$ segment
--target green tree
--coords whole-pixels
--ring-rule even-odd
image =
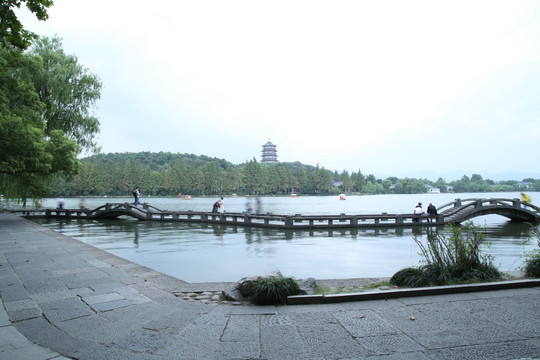
[[[354,191],[361,192],[363,192],[367,181],[359,169],[358,173],[354,173],[354,171],[351,175],[351,179],[353,183],[353,187]]]
[[[253,159],[246,164],[243,171],[243,182],[245,190],[247,194],[256,194],[260,192],[262,180],[262,170],[260,165],[254,157]]]
[[[292,179],[292,189],[291,189],[293,193],[298,192],[305,192],[305,189],[307,181],[307,176],[305,172],[301,167],[297,167],[294,171]]]
[[[41,71],[42,63],[38,57],[7,50],[1,45],[0,50],[0,118],[0,149],[0,192],[9,198],[20,198],[25,204],[27,198],[40,198],[47,195],[51,190],[49,184],[55,174],[60,173],[74,175],[78,172],[79,163],[76,157],[78,150],[76,143],[72,141],[60,130],[50,131],[46,137],[45,130],[46,124],[41,116],[43,105],[40,101],[32,80],[34,74]]]
[[[377,185],[379,184],[375,184],[370,181],[367,181],[365,188],[365,193],[370,194],[377,194],[378,190]]]
[[[350,192],[353,186],[353,182],[352,182],[351,178],[346,170],[344,170],[343,173],[343,181],[342,188],[344,192]]]
[[[175,174],[173,168],[168,164],[165,165],[165,166],[163,178],[163,187],[164,189],[167,193],[169,195],[175,192],[176,188],[175,187]]]
[[[13,10],[13,7],[20,8],[23,3],[26,3],[26,7],[36,16],[38,20],[48,20],[47,8],[53,4],[53,0],[2,0],[0,3],[0,45],[3,47],[13,47],[24,50],[30,46],[31,42],[37,36],[33,33],[24,29]]]
[[[394,189],[396,193],[405,194],[411,194],[424,193],[426,192],[426,188],[423,181],[415,179],[409,178],[399,179]]]
[[[232,164],[228,164],[226,168],[225,175],[225,192],[232,193],[236,193],[238,192],[241,185],[241,176],[237,166],[233,166]]]
[[[204,194],[204,193],[206,189],[205,179],[206,179],[204,172],[202,168],[198,168],[200,169],[197,172],[195,181],[196,187],[196,188],[200,194]]]
[[[329,194],[333,187],[332,174],[332,173],[324,168],[324,167],[320,169],[317,167],[315,175],[316,187],[316,189],[319,194]]]
[[[47,136],[54,130],[62,130],[83,149],[94,151],[98,150],[97,144],[94,140],[94,136],[99,133],[99,122],[94,112],[98,100],[101,94],[101,83],[97,76],[91,73],[79,63],[75,56],[65,54],[62,48],[61,39],[55,37],[51,39],[44,37],[36,40],[29,53],[41,56],[43,64],[42,71],[35,72],[33,81],[41,101],[45,105],[42,115],[46,123],[45,131]]]

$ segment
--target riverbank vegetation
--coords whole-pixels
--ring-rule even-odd
[[[426,193],[431,186],[443,192],[540,191],[540,180],[526,179],[522,182],[512,181],[495,182],[490,180],[484,180],[480,175],[464,176],[458,181],[447,183],[442,179],[434,180],[390,177],[385,179],[379,179],[371,174],[363,174],[360,170],[350,173],[348,171],[336,172],[317,166],[304,165],[298,162],[269,164],[258,162],[255,158],[242,164],[236,165],[222,159],[186,154],[140,152],[132,153],[99,154],[81,159],[82,166],[78,174],[71,178],[57,177],[51,195],[78,196],[120,196],[130,194],[135,186],[139,186],[144,195],[155,196],[175,196],[179,193],[194,195],[250,194],[255,195],[287,195],[291,193],[314,195],[330,195],[342,193],[353,194],[407,194]]]
[[[540,278],[540,229],[536,226],[531,226],[531,230],[535,236],[539,247],[525,254],[525,264],[523,268],[526,277],[536,278]]]
[[[40,20],[46,20],[48,16],[47,11],[54,1],[47,0],[2,1],[0,9],[0,195],[21,200],[25,203],[28,198],[37,199],[51,194],[50,184],[55,178],[79,174],[80,166],[77,156],[83,151],[96,151],[98,147],[93,138],[99,131],[99,121],[93,114],[97,101],[100,97],[101,85],[100,79],[79,63],[76,57],[64,53],[60,38],[41,37],[23,28],[14,10],[23,4]]]
[[[419,287],[458,284],[473,282],[482,282],[500,280],[502,275],[493,264],[490,256],[482,254],[481,246],[485,245],[485,235],[481,228],[468,221],[464,226],[448,226],[450,235],[439,235],[429,239],[425,245],[416,236],[414,239],[420,249],[424,264],[418,267],[411,267],[400,270],[391,277],[390,281],[393,285],[405,287]]]
[[[290,277],[276,276],[271,276],[269,277],[261,277],[253,281],[245,283],[245,286],[240,288],[240,291],[244,297],[249,299],[253,303],[257,305],[267,305],[282,304],[286,303],[288,296],[300,295],[301,291],[299,285],[295,279]]]

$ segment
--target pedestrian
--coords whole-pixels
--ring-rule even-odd
[[[262,211],[262,203],[260,198],[258,196],[256,199],[255,210],[256,214],[260,214]]]
[[[224,198],[222,197],[220,197],[219,201],[218,199],[219,207],[219,212],[222,213],[224,212]]]
[[[521,195],[521,199],[523,202],[530,203],[531,201],[531,199],[529,195],[525,193],[522,192]]]
[[[64,205],[65,201],[63,196],[61,194],[57,199],[57,209],[62,210],[64,209]]]
[[[253,204],[250,196],[247,197],[246,206],[246,212],[247,214],[251,214],[253,210]]]
[[[437,216],[438,215],[437,212],[436,207],[431,203],[428,205],[427,212],[430,216],[429,221],[431,222],[433,217]]]
[[[416,206],[413,212],[414,215],[413,222],[418,222],[418,218],[423,214],[422,205],[422,204],[420,201]]]
[[[219,211],[220,204],[219,200],[217,201],[213,204],[212,213],[218,213]]]
[[[138,206],[140,195],[140,191],[138,185],[133,191],[132,193],[134,197],[134,205],[137,206]]]

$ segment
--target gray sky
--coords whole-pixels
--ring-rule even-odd
[[[229,1],[55,0],[46,22],[38,22],[24,10],[18,13],[25,27],[41,35],[62,37],[65,53],[76,55],[82,64],[100,77],[104,85],[97,115],[102,123],[99,141],[103,152],[137,152],[141,151],[187,153],[222,158],[237,164],[255,158],[260,161],[261,146],[269,139],[277,145],[279,161],[298,161],[332,170],[360,171],[378,176],[446,177],[450,180],[475,173],[495,180],[501,173],[540,178],[540,2],[532,1],[293,1]]]

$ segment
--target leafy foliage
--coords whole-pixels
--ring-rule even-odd
[[[531,225],[531,229],[534,235],[536,236],[538,245],[539,248],[531,251],[525,255],[525,264],[523,269],[526,277],[540,278],[540,231],[538,227]]]
[[[13,7],[21,8],[20,7],[22,3],[26,3],[26,7],[40,20],[44,20],[48,19],[47,8],[53,4],[53,0],[2,0],[0,3],[0,45],[4,47],[14,47],[20,50],[24,50],[30,46],[31,42],[36,36],[35,34],[27,30],[25,30],[15,14]]]
[[[407,287],[421,287],[428,286],[429,282],[421,268],[410,267],[408,268],[402,269],[397,272],[391,277],[390,281],[393,285]]]
[[[402,269],[392,276],[391,283],[398,286],[411,287],[438,285],[476,281],[489,281],[499,279],[501,275],[497,268],[492,265],[490,257],[481,254],[480,248],[485,239],[485,235],[472,222],[468,222],[463,226],[449,225],[450,236],[441,235],[429,240],[425,247],[415,236],[414,240],[420,248],[425,265],[415,268]]]
[[[90,147],[92,138],[99,124],[92,119],[79,116],[78,111],[86,111],[93,99],[91,94],[85,93],[84,86],[77,83],[77,73],[69,71],[67,76],[74,79],[69,86],[61,82],[71,83],[60,76],[66,63],[61,61],[56,65],[49,58],[45,64],[45,53],[37,54],[32,52],[24,53],[0,45],[0,134],[0,193],[7,197],[20,199],[25,203],[27,198],[39,199],[51,193],[50,183],[56,175],[72,176],[78,173],[80,165],[77,156],[81,148]],[[68,63],[76,67],[76,61],[61,52],[59,40],[55,40],[56,47],[53,51],[58,59],[68,59]],[[57,113],[54,121],[46,112],[52,102],[55,108],[67,107],[71,110]],[[39,87],[41,83],[47,84],[60,79],[56,87]],[[52,98],[42,97],[43,88]],[[56,71],[49,71],[48,66],[57,67]],[[48,39],[41,39],[42,43],[46,43]],[[80,92],[85,99],[78,98]]]
[[[35,41],[30,51],[31,53],[40,57],[43,65],[42,71],[34,73],[33,81],[37,92],[41,101],[44,105],[42,116],[46,123],[45,134],[50,135],[53,130],[62,130],[83,149],[98,150],[98,146],[94,141],[94,137],[99,131],[99,121],[92,113],[100,96],[102,84],[96,75],[92,74],[78,62],[76,56],[64,54],[61,39],[55,37],[51,38],[43,37]]]
[[[250,299],[251,302],[258,305],[264,305],[281,304],[286,303],[287,297],[300,294],[300,289],[298,283],[293,278],[287,277],[261,277],[256,280],[248,283],[245,287],[242,288],[242,295]]]

